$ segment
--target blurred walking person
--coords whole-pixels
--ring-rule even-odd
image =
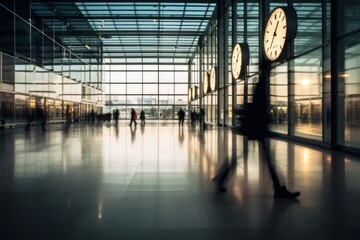
[[[183,124],[185,119],[185,113],[182,109],[181,107],[177,114],[178,116],[179,123],[179,127],[182,126],[183,128]]]
[[[136,120],[137,118],[137,114],[135,110],[134,109],[133,107],[131,110],[131,120],[129,126],[132,126],[133,121],[136,127],[137,124]]]

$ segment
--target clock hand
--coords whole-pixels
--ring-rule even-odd
[[[272,47],[272,46],[275,36],[275,34],[273,34],[273,35],[270,47],[268,48],[271,49]]]
[[[278,26],[279,22],[278,20],[274,31],[274,32],[270,47],[271,49],[272,47],[272,46],[274,39],[276,35],[276,33]]]
[[[235,69],[237,69],[238,63],[238,61],[240,53],[238,53],[236,62]]]
[[[276,27],[274,31],[274,35],[276,36],[276,32],[278,27],[279,21],[277,21]]]

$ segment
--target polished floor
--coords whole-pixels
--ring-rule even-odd
[[[99,239],[194,239],[198,240],[227,239],[360,239],[360,156],[347,155],[301,145],[277,139],[270,139],[271,154],[281,181],[291,191],[300,190],[301,196],[296,200],[274,199],[271,179],[257,142],[244,140],[242,136],[234,134],[228,129],[212,127],[203,131],[186,123],[182,129],[175,122],[148,122],[145,126],[129,127],[127,122],[120,122],[117,126],[113,123],[83,124],[73,124],[68,128],[61,124],[48,125],[46,133],[36,126],[29,133],[19,128],[0,131],[0,240],[15,239]],[[225,193],[216,192],[212,179],[224,165],[227,160],[232,168],[227,180]]]

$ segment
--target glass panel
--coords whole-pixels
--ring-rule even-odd
[[[309,50],[313,49],[322,45],[322,27],[323,29],[322,22],[322,0],[315,0],[308,3],[304,3],[303,1],[298,1],[298,3],[294,2],[294,7],[297,13],[298,17],[298,33],[295,39],[295,55],[299,55]]]
[[[126,82],[126,72],[121,72],[111,71],[110,74],[109,79],[107,78],[106,77],[105,82],[107,82],[111,81],[113,83],[120,82],[124,82],[122,83]],[[106,76],[108,76],[107,74]]]
[[[181,94],[186,95],[188,90],[188,84],[176,84],[175,87],[175,94]]]
[[[159,75],[159,82],[174,82],[174,73],[172,72],[160,72]]]
[[[140,84],[128,84],[127,87],[127,93],[130,94],[137,94],[141,95],[142,93],[142,85]]]
[[[339,52],[339,90],[338,94],[339,106],[339,113],[338,120],[340,125],[339,134],[339,143],[347,146],[359,148],[360,140],[360,64],[360,45],[358,41],[360,34],[356,34],[347,38],[340,42],[339,46],[343,46],[344,52]],[[344,66],[342,69],[342,61],[344,61]]]
[[[338,27],[339,35],[345,34],[359,29],[360,15],[358,14],[359,12],[359,5],[357,1],[347,0],[342,0],[340,5],[344,4],[343,5],[343,8],[339,6],[339,9],[344,11],[343,16],[344,17],[340,17],[337,19],[338,23]]]
[[[250,70],[249,74],[256,73],[259,71],[259,51],[263,51],[262,50],[259,46],[259,5],[258,1],[254,1],[252,0],[248,2],[247,7],[247,37],[244,41],[248,43],[249,47],[250,55],[250,65],[249,70]],[[239,38],[239,33],[238,36]],[[240,38],[241,40],[241,35]]]
[[[188,83],[188,72],[175,72],[175,82],[178,83]]]
[[[5,54],[2,54],[2,75],[2,82],[8,84],[14,84],[15,82],[15,62],[14,58],[9,56]]]
[[[143,82],[157,83],[158,81],[158,72],[144,72],[143,75]]]
[[[174,103],[174,96],[172,95],[161,95],[163,96],[159,96],[159,104],[164,105],[170,105],[168,104],[173,105]]]
[[[244,103],[244,83],[243,81],[239,83],[238,83],[236,87],[237,87],[237,91],[236,89],[237,95],[236,104],[239,105],[245,104]]]
[[[159,87],[159,94],[174,94],[174,84],[160,84]]]
[[[321,140],[322,138],[322,71],[321,58],[322,54],[321,49],[298,58],[294,60],[295,71],[294,76],[294,104],[294,114],[295,135]]]
[[[142,73],[140,72],[127,72],[127,82],[130,83],[135,83],[142,82]]]
[[[110,89],[109,93],[114,94],[126,94],[126,86],[128,85],[124,84],[110,84],[112,85],[108,84],[110,85]]]
[[[271,74],[270,83],[270,113],[271,123],[269,127],[273,131],[286,134],[288,133],[288,127],[287,115],[288,109],[287,105],[288,101],[288,81],[287,64],[284,64],[272,70]]]
[[[0,92],[0,104],[1,102],[0,113],[1,113],[0,118],[6,122],[14,122],[14,94],[10,93]]]
[[[143,94],[157,95],[158,93],[158,84],[144,84],[143,87]]]

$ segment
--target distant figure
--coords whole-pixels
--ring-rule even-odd
[[[68,131],[70,127],[71,121],[70,105],[68,104],[66,105],[65,114],[65,125],[63,129],[66,131]]]
[[[30,109],[29,112],[28,119],[28,123],[26,124],[25,131],[30,131],[31,129],[31,125],[34,120],[35,113],[35,109]]]
[[[145,113],[143,109],[140,114],[140,116],[141,124],[144,125],[145,123]]]
[[[71,105],[67,104],[66,109],[65,115],[66,119],[66,123],[69,125],[71,121],[70,106]]]
[[[195,120],[195,111],[191,111],[190,114],[191,125],[192,124],[194,124]]]
[[[117,108],[114,112],[114,117],[116,126],[118,123],[119,115],[119,111]]]
[[[46,124],[46,113],[41,109],[40,108],[40,113],[41,123],[42,131],[47,131],[46,126],[45,128]]]
[[[95,114],[94,109],[92,109],[91,112],[90,116],[90,120],[91,122],[95,122],[96,117]]]
[[[182,126],[183,128],[183,125],[185,117],[185,113],[182,109],[181,107],[177,114],[178,115],[179,123],[179,127]]]
[[[205,109],[202,107],[200,110],[200,125],[204,130],[206,129],[205,116]]]
[[[135,110],[134,109],[133,107],[131,110],[131,120],[129,126],[132,126],[133,121],[136,127],[137,124],[136,120],[137,118],[137,114]]]
[[[283,123],[286,119],[286,113],[282,107],[280,107],[279,111],[278,115],[279,114],[278,118],[278,122],[281,123]]]

